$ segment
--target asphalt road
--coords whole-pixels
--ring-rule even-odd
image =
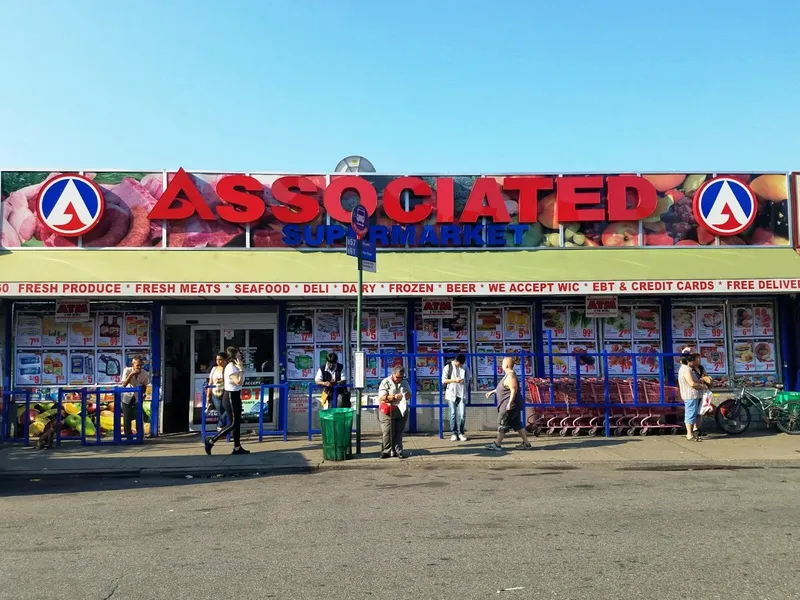
[[[799,471],[790,469],[672,472],[602,470],[472,470],[396,466],[388,470],[331,471],[308,475],[202,480],[106,480],[0,483],[0,599],[206,599],[446,599],[513,598],[771,599],[800,598],[797,574],[800,543],[798,521]]]

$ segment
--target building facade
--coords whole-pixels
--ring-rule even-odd
[[[525,377],[642,376],[674,381],[676,360],[670,355],[687,346],[697,349],[719,389],[741,380],[758,387],[779,383],[797,389],[797,294],[800,289],[795,175],[786,173],[728,174],[706,173],[461,176],[218,174],[178,171],[145,172],[2,172],[2,248],[0,274],[3,388],[47,396],[57,390],[113,386],[132,357],[141,356],[154,379],[149,392],[155,433],[195,430],[201,422],[203,388],[216,353],[233,344],[242,348],[246,364],[245,409],[252,412],[263,384],[287,383],[287,390],[273,389],[265,420],[278,428],[285,408],[289,431],[306,432],[314,376],[328,350],[336,352],[351,377],[355,341],[356,260],[346,252],[351,210],[360,202],[371,215],[366,241],[377,249],[376,273],[364,273],[362,343],[368,354],[368,390],[398,362],[412,372],[418,405],[438,399],[442,357],[469,352],[474,404],[497,380],[496,356],[519,352]],[[430,429],[433,421],[420,411],[417,429]],[[275,401],[286,392],[288,403]]]

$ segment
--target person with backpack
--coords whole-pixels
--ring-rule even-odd
[[[442,376],[442,383],[446,386],[444,396],[449,406],[449,420],[451,432],[451,441],[468,441],[465,432],[465,413],[466,391],[468,375],[464,366],[466,361],[464,354],[458,353],[455,358],[445,366]]]
[[[343,365],[338,362],[338,357],[336,353],[331,351],[327,353],[325,365],[321,366],[318,370],[315,379],[316,384],[323,387],[323,391],[321,401],[323,409],[327,408],[330,400],[334,393],[338,394],[339,406],[345,408],[350,408],[350,392],[342,385],[346,382],[346,378],[343,374]]]

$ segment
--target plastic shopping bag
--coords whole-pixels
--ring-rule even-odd
[[[703,394],[701,406],[699,413],[702,416],[711,416],[714,412],[715,408],[712,401],[713,392],[707,391]]]

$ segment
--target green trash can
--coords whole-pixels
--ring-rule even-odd
[[[334,408],[325,410],[319,412],[321,428],[324,460],[337,461],[342,461],[352,457],[351,435],[355,410],[351,408]]]

